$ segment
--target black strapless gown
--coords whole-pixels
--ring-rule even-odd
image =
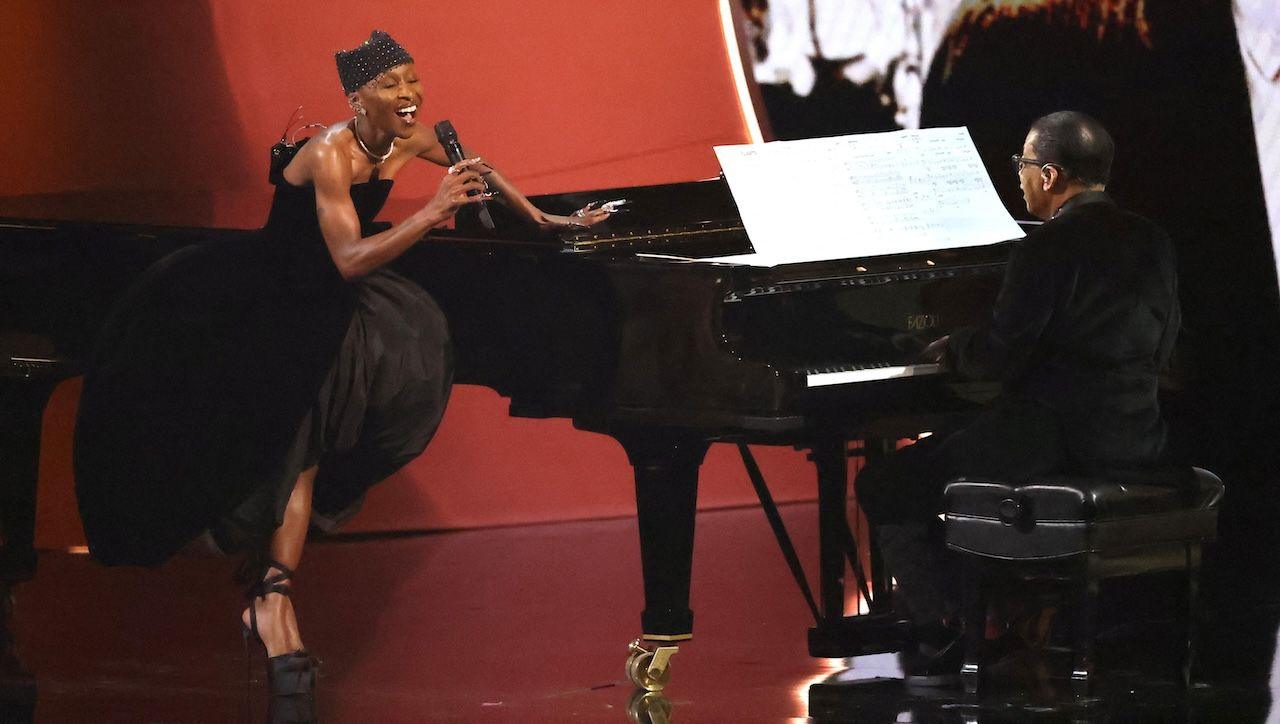
[[[278,525],[299,472],[318,464],[312,522],[327,530],[355,513],[367,489],[422,453],[441,420],[453,378],[447,324],[436,303],[416,284],[385,268],[350,283],[336,271],[319,230],[313,189],[280,184],[263,233],[244,243],[198,245],[175,252],[149,269],[128,292],[109,318],[86,374],[75,434],[76,491],[91,553],[104,564],[157,565],[207,531],[227,551],[262,545]],[[390,192],[390,179],[353,185],[351,195],[366,234]]]

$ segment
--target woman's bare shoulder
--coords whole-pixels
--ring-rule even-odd
[[[325,128],[307,139],[285,171],[285,179],[295,185],[303,185],[313,183],[318,176],[327,176],[344,171],[350,176],[350,166],[347,162],[349,139],[347,131],[349,121],[342,121]]]

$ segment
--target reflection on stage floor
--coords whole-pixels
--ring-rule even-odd
[[[1097,699],[1074,701],[1055,677],[1055,661],[1012,660],[1004,683],[975,701],[954,690],[906,690],[893,654],[841,661],[808,658],[805,647],[808,614],[758,508],[703,513],[699,519],[693,594],[697,636],[672,658],[672,678],[663,694],[637,695],[625,677],[627,643],[638,634],[641,581],[635,520],[603,520],[433,534],[337,538],[309,547],[296,580],[296,602],[306,643],[323,661],[315,714],[324,722],[494,721],[509,722],[966,722],[1265,721],[1269,710],[1268,669],[1280,607],[1262,607],[1251,616],[1219,621],[1204,646],[1207,685],[1185,693],[1159,670],[1170,662],[1160,635],[1118,633]],[[36,580],[18,587],[13,618],[18,658],[0,660],[0,721],[96,722],[103,721],[222,722],[266,720],[268,707],[260,657],[247,663],[238,632],[241,595],[231,582],[234,560],[183,558],[156,570],[104,569],[82,554],[46,551]],[[816,561],[816,505],[796,504],[781,507],[805,564]]]

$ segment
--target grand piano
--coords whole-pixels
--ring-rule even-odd
[[[698,258],[752,251],[737,209],[723,178],[704,181],[542,196],[532,200],[545,210],[566,213],[594,200],[628,198],[627,211],[589,229],[548,237],[494,208],[498,229],[489,232],[464,214],[452,230],[437,230],[395,262],[395,267],[430,291],[450,319],[459,382],[489,386],[510,400],[511,416],[569,418],[580,429],[608,434],[621,443],[634,467],[645,598],[641,622],[644,638],[662,643],[688,639],[694,628],[689,599],[699,466],[711,442],[736,444],[816,622],[808,637],[812,655],[837,657],[895,649],[904,627],[890,613],[891,587],[874,551],[860,551],[848,521],[848,457],[882,455],[894,442],[968,413],[994,393],[989,386],[956,384],[939,368],[915,361],[925,342],[986,315],[998,289],[1010,244],[931,252],[767,267],[700,262]],[[41,413],[55,384],[78,373],[105,314],[130,281],[160,256],[188,244],[225,242],[251,232],[240,230],[143,226],[0,218],[0,577],[7,588],[34,575],[33,524]],[[748,445],[790,445],[808,451],[816,469],[820,524],[819,592],[814,599]],[[853,571],[872,614],[846,616],[846,573]]]

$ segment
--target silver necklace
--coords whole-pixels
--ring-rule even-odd
[[[394,146],[395,138],[393,138],[389,147],[385,154],[379,155],[371,151],[362,139],[358,131],[358,116],[353,116],[352,125],[353,133],[360,147],[370,159],[375,160],[376,164],[380,164],[388,159],[394,150]]]

